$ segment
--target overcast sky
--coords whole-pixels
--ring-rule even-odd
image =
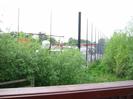
[[[72,37],[77,38],[78,28],[78,12],[81,11],[82,13],[82,38],[85,38],[86,34],[86,21],[88,17],[89,25],[89,34],[91,31],[91,24],[93,24],[97,31],[104,34],[108,37],[112,35],[114,30],[120,29],[124,28],[133,15],[132,11],[133,9],[133,5],[132,7],[133,1],[131,0],[0,0],[0,26],[5,32],[7,27],[8,28],[12,31],[17,31],[17,16],[18,8],[20,8],[20,31],[29,32],[31,33],[36,32],[46,32],[48,35],[50,32],[50,15],[52,11],[52,34],[55,35],[65,36],[65,39]]]

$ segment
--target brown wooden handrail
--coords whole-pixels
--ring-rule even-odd
[[[131,81],[126,81],[108,82],[104,83],[86,84],[70,85],[58,86],[40,87],[22,88],[16,88],[4,89],[0,89],[0,99],[34,99],[133,99],[133,80],[129,80]]]

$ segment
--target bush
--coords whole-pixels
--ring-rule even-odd
[[[85,61],[83,60],[79,51],[71,50],[66,50],[57,54],[49,53],[48,51],[44,50],[40,50],[38,54],[36,59],[37,67],[35,71],[35,74],[36,86],[53,85],[61,85],[81,83],[81,82],[84,77],[83,78],[84,73],[82,72],[83,70],[83,65],[85,65]]]
[[[131,79],[132,78],[131,75],[133,75],[132,70],[133,67],[132,62],[133,61],[132,58],[133,60],[132,56],[133,52],[132,49],[133,51],[132,37],[129,36],[125,33],[115,33],[108,43],[106,47],[104,56],[103,61],[103,65],[106,65],[108,67],[108,71],[112,73],[113,73],[119,77],[123,78],[127,78]]]
[[[88,80],[87,78],[88,82],[92,83],[97,82],[107,82],[112,81],[125,80],[123,79],[122,79],[116,76],[115,74],[108,72],[108,67],[107,66],[102,64],[101,61],[103,60],[97,60],[97,61],[92,63],[92,65],[91,63],[87,69],[86,67],[86,75],[88,75]]]
[[[1,34],[0,37],[0,65],[1,63],[0,68],[0,82],[14,80],[26,78],[28,77],[31,71],[33,64],[32,59],[33,61],[33,57],[32,56],[35,52],[35,50],[40,46],[36,44],[37,45],[31,43],[23,44],[24,43],[19,43],[16,38],[14,38],[8,34]]]
[[[66,50],[57,54],[51,53],[47,50],[40,48],[39,44],[38,42],[31,39],[30,40],[31,42],[26,43],[18,42],[17,38],[15,38],[9,35],[2,34],[1,36],[0,34],[0,65],[0,82],[15,80],[21,79],[25,78],[31,81],[35,80],[35,86],[43,86],[54,85],[71,84],[82,83],[84,79],[84,68],[85,62],[83,58],[78,50]],[[36,52],[37,48],[39,52]]]
[[[79,51],[71,50],[65,50],[65,51],[61,53],[56,56],[53,55],[51,59],[51,64],[54,68],[55,66],[56,76],[58,78],[58,82],[56,83],[61,84],[70,84],[79,83],[82,78],[81,73],[81,69],[82,71],[83,66],[85,66],[85,62],[81,56],[80,52]],[[80,80],[79,78],[79,74],[81,78]]]
[[[55,52],[50,52],[46,49],[42,49],[39,44],[39,41],[33,40],[30,38],[28,38],[30,42],[18,42],[18,39],[6,34],[2,34],[1,36],[0,34],[0,65],[0,82],[15,80],[22,79],[28,79],[29,83],[34,81],[34,85],[37,86],[45,86],[56,85],[77,84],[82,83],[97,82],[114,81],[119,80],[123,80],[123,78],[118,78],[121,77],[133,78],[133,63],[132,65],[133,57],[133,45],[129,42],[133,41],[132,37],[128,39],[128,36],[124,34],[115,34],[111,40],[108,43],[103,61],[99,60],[91,64],[90,63],[88,67],[85,66],[85,61],[79,50],[70,49],[59,52],[53,53]],[[15,85],[11,87],[15,87],[18,85]],[[21,85],[25,86],[25,83]],[[35,51],[38,50],[37,52]]]

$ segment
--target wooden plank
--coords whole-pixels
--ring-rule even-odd
[[[42,87],[26,88],[20,88],[4,89],[0,89],[0,99],[8,99],[6,98],[15,99],[104,99],[114,97],[120,96],[118,97],[125,96],[131,96],[132,98],[133,92],[133,80],[129,81],[124,81],[110,82],[104,83],[86,84],[71,85],[57,86]]]
[[[27,79],[19,79],[21,80],[16,80],[4,82],[0,83],[0,86],[5,85],[18,83],[27,81]]]

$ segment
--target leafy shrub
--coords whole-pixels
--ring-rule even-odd
[[[84,68],[85,62],[83,58],[78,50],[66,50],[57,54],[50,53],[49,51],[41,48],[40,47],[38,42],[31,39],[33,41],[26,43],[18,42],[17,38],[15,38],[9,35],[2,34],[1,36],[0,34],[0,65],[0,82],[15,80],[25,78],[29,79],[29,81],[35,80],[35,86],[42,86],[67,84],[82,83],[84,79]],[[35,51],[38,49],[38,52]]]
[[[79,51],[71,50],[65,50],[65,51],[61,53],[56,56],[53,55],[51,59],[52,59],[51,61],[51,65],[52,63],[53,67],[56,66],[55,69],[56,74],[56,78],[58,78],[58,79],[57,83],[60,84],[70,84],[79,83],[81,79],[79,79],[79,74],[82,79],[82,73],[80,72],[85,64],[85,62],[81,56],[80,52]]]
[[[102,60],[97,60],[97,61],[92,63],[92,65],[91,63],[87,69],[86,67],[86,75],[88,75],[88,79],[87,79],[89,83],[100,82],[107,82],[112,81],[125,80],[123,79],[122,79],[116,76],[115,74],[108,72],[108,66],[102,64],[101,61]]]
[[[37,48],[40,46],[38,44],[37,47],[34,43],[34,48],[32,43],[22,44],[24,43],[19,43],[16,38],[14,38],[11,36],[7,34],[1,34],[0,37],[0,47],[1,45],[0,50],[0,82],[14,80],[18,79],[27,78],[30,70],[33,65],[32,62],[33,59],[32,56]]]
[[[37,66],[35,72],[35,74],[36,86],[53,85],[57,85],[72,84],[81,83],[82,79],[84,78],[83,76],[84,74],[83,69],[83,65],[85,65],[85,62],[81,56],[80,52],[79,51],[71,50],[66,50],[57,54],[49,53],[49,51],[45,50],[41,49],[43,50],[40,50],[37,56],[36,65]]]
[[[132,78],[128,76],[130,75],[133,75],[133,74],[131,69],[133,68],[132,61],[133,61],[132,58],[133,50],[132,52],[133,46],[132,41],[132,37],[129,36],[125,33],[115,33],[108,43],[106,47],[104,56],[103,61],[103,65],[106,65],[108,67],[108,71],[113,73],[119,77],[121,77]]]
[[[27,79],[31,82],[34,80],[35,87],[36,86],[42,86],[72,84],[86,83],[93,82],[101,82],[110,81],[123,80],[123,78],[118,78],[121,77],[127,77],[127,79],[132,78],[133,78],[133,62],[132,64],[133,58],[133,45],[129,42],[133,41],[132,37],[128,38],[129,37],[125,34],[115,34],[111,40],[108,43],[105,54],[103,60],[99,60],[91,64],[90,63],[88,67],[85,66],[85,61],[79,50],[68,49],[61,52],[50,52],[46,49],[42,49],[39,44],[39,41],[33,40],[29,38],[31,42],[24,43],[20,42],[18,42],[17,38],[15,38],[11,36],[6,34],[2,34],[0,37],[0,82],[15,80],[26,78]],[[16,88],[16,85],[12,86]],[[37,52],[35,51],[38,50]]]

